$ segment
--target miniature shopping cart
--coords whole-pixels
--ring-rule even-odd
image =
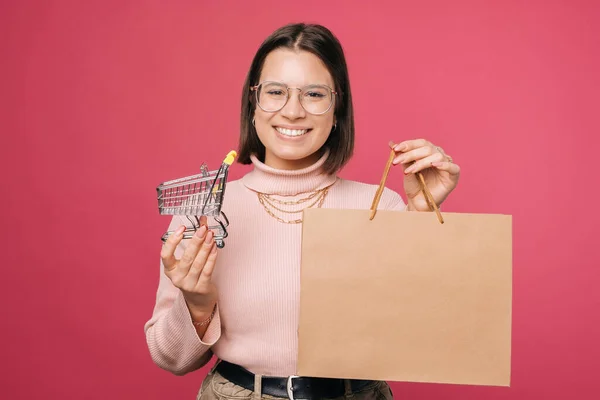
[[[238,154],[234,151],[230,151],[218,170],[209,172],[205,163],[201,164],[200,174],[169,181],[162,183],[157,187],[158,206],[160,215],[185,215],[192,226],[186,224],[183,239],[191,239],[200,225],[200,216],[209,216],[208,226],[214,233],[214,239],[218,248],[224,247],[224,240],[227,236],[227,229],[229,222],[225,214],[221,211],[229,168]],[[174,231],[166,231],[160,239],[165,242]]]

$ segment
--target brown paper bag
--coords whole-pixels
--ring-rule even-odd
[[[303,216],[298,375],[306,376],[503,386],[510,385],[512,282],[512,217],[507,215],[443,213],[445,223],[440,225],[434,213],[385,211],[379,210],[373,220],[369,220],[369,210],[305,209]]]

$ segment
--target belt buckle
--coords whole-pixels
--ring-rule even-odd
[[[293,375],[292,375],[287,378],[287,384],[286,386],[288,397],[290,400],[294,400],[293,389],[292,384],[293,386],[292,379],[295,378],[299,378],[299,376]]]

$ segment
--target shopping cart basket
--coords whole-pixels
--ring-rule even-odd
[[[229,222],[225,214],[221,211],[229,168],[238,154],[234,151],[230,151],[217,171],[209,171],[205,163],[201,164],[200,174],[169,181],[161,183],[157,188],[158,206],[160,215],[184,215],[192,225],[185,228],[183,239],[191,239],[200,225],[200,216],[208,216],[208,228],[214,232],[214,239],[218,248],[224,247],[224,240],[227,236],[227,228]],[[166,231],[161,238],[164,243],[174,231]]]

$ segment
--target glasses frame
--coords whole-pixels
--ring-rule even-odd
[[[327,85],[321,84],[315,84],[307,85],[302,88],[294,87],[290,87],[285,84],[281,82],[275,81],[264,81],[254,86],[249,87],[251,91],[255,92],[255,96],[257,105],[265,112],[273,113],[282,110],[287,104],[291,96],[291,89],[295,89],[299,91],[298,96],[299,102],[304,110],[308,113],[314,115],[321,115],[325,114],[329,112],[334,103],[335,97],[338,93],[331,88]],[[307,110],[304,106],[301,97],[304,88],[308,87],[310,86],[318,86],[327,88],[332,94],[330,103],[328,107],[324,112],[320,113],[314,113]],[[287,89],[287,98],[285,102],[282,107],[276,110],[265,110],[260,104],[258,97],[258,92],[259,87],[267,83],[275,83],[281,85]]]

